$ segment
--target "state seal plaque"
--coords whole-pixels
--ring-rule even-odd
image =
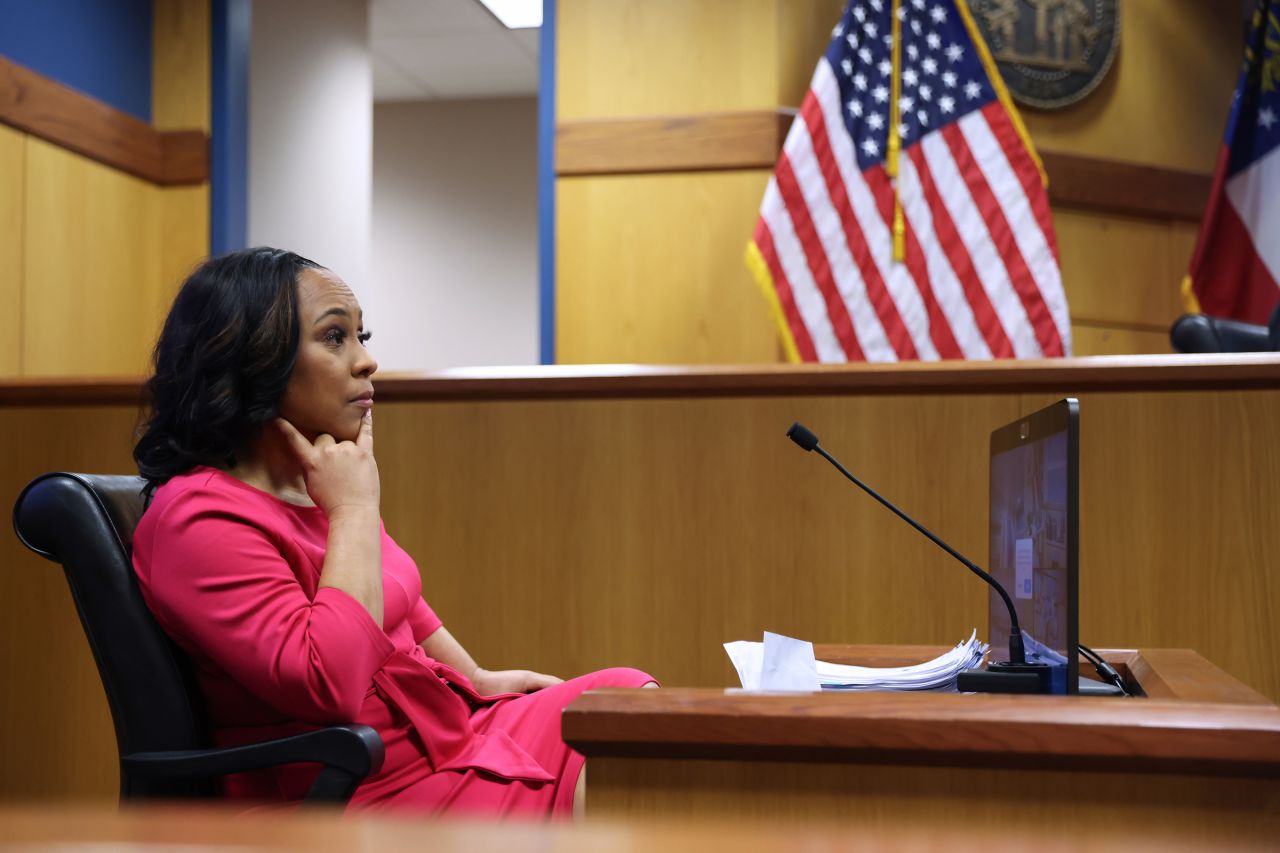
[[[1059,108],[1075,103],[1090,93],[1106,76],[1117,52],[1120,34],[1120,0],[971,0],[974,18],[1013,97],[1019,102],[1045,109]]]

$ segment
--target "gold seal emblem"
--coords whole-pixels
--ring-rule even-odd
[[[975,18],[1010,91],[1018,102],[1045,109],[1060,108],[1076,102],[1089,94],[1106,77],[1118,49],[1120,32],[1120,0],[973,0]]]

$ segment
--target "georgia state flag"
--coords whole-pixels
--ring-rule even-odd
[[[1280,0],[1258,0],[1251,24],[1244,60],[1208,205],[1183,291],[1188,310],[1265,325],[1273,309],[1280,303],[1280,91]]]

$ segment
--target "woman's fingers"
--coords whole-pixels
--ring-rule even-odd
[[[372,409],[368,409],[362,417],[359,431],[355,443],[359,446],[371,452],[373,451]]]
[[[278,417],[274,420],[277,426],[285,436],[287,442],[301,461],[307,462],[311,460],[314,452],[314,447],[297,429],[293,424],[283,418]]]

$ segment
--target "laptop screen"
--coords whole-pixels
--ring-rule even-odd
[[[990,542],[988,571],[1002,584],[1013,600],[1024,637],[1028,663],[1051,664],[1053,693],[1077,693],[1078,591],[1078,402],[1069,398],[994,431],[991,436],[990,477]],[[1004,601],[992,589],[988,608],[992,660],[1009,660],[1010,619]]]

